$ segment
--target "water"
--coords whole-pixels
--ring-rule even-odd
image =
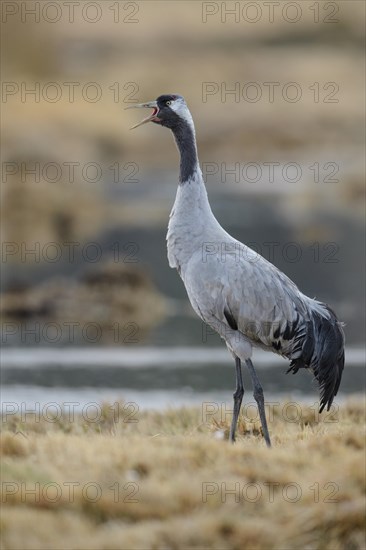
[[[133,349],[115,348],[62,348],[58,349],[32,348],[10,348],[2,350],[1,394],[2,410],[11,411],[25,407],[29,409],[53,403],[59,408],[71,403],[74,410],[80,410],[92,403],[123,401],[136,404],[137,409],[163,409],[185,405],[201,405],[205,403],[231,403],[235,382],[233,363],[226,349],[185,347],[165,348],[148,347]],[[284,374],[289,362],[271,353],[256,350],[253,359],[264,388],[266,401],[292,400],[298,402],[315,403],[318,399],[317,385],[308,372],[299,372],[294,376]],[[359,348],[349,348],[346,352],[346,365],[337,402],[341,402],[350,395],[361,394],[365,391],[365,351]],[[244,377],[247,390],[244,399],[245,404],[253,400],[249,378],[244,368]]]

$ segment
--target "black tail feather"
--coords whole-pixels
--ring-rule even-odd
[[[320,397],[320,407],[319,411],[322,412],[325,407],[329,410],[340,386],[344,364],[344,333],[341,324],[337,319],[335,314],[327,305],[323,304],[330,316],[330,319],[323,317],[320,313],[313,311],[311,321],[308,322],[307,334],[303,344],[301,356],[291,361],[290,366],[287,372],[291,372],[295,373],[301,368],[309,368],[313,373],[319,385]]]

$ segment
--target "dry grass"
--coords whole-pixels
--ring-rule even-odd
[[[1,440],[3,505],[1,523],[2,549],[62,549],[241,548],[256,549],[315,548],[319,549],[364,548],[364,472],[365,468],[364,403],[349,401],[334,414],[318,419],[313,409],[304,406],[292,423],[288,408],[277,407],[270,422],[273,445],[271,450],[265,448],[257,422],[247,418],[240,419],[238,443],[233,447],[225,441],[230,419],[219,414],[205,418],[200,409],[181,409],[163,413],[153,412],[137,413],[128,407],[111,408],[105,405],[97,422],[90,422],[81,414],[70,420],[65,415],[54,422],[47,422],[45,416],[23,419],[13,416],[5,424]]]

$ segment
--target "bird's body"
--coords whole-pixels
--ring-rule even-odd
[[[177,269],[185,285],[190,302],[197,315],[217,332],[225,341],[236,362],[237,390],[234,395],[234,415],[230,439],[235,440],[235,428],[244,390],[242,383],[240,361],[247,363],[254,385],[254,395],[258,403],[266,444],[270,444],[264,411],[263,392],[250,359],[254,345],[272,351],[291,360],[290,369],[294,372],[303,367],[312,370],[320,386],[320,411],[327,405],[328,411],[339,388],[344,362],[344,337],[342,328],[334,313],[327,305],[305,296],[290,279],[264,258],[228,234],[221,226],[212,212],[198,161],[193,122],[182,96],[162,96],[155,102],[146,105],[158,110],[148,119],[168,127],[172,130],[181,156],[180,171],[180,180],[174,205],[170,215],[167,238],[169,266]]]

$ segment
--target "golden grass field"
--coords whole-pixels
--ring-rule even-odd
[[[285,403],[269,411],[273,449],[265,448],[256,419],[241,416],[237,444],[231,445],[226,441],[231,415],[219,414],[205,416],[200,408],[140,413],[122,404],[103,407],[97,421],[92,421],[91,412],[68,417],[52,418],[50,413],[24,419],[12,415],[4,424],[1,442],[2,468],[2,511],[1,522],[2,548],[8,550],[31,549],[187,549],[191,548],[238,549],[360,549],[365,547],[364,521],[365,517],[365,407],[362,401],[350,400],[335,409],[334,413],[319,416],[314,409],[306,406],[289,407]]]

